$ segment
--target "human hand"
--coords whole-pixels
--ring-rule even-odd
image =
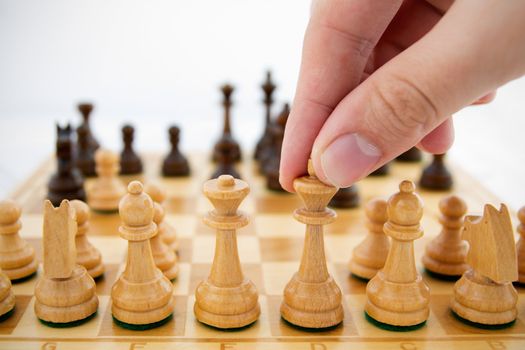
[[[468,104],[489,102],[498,87],[525,74],[525,0],[457,0],[372,0],[314,0],[304,40],[302,62],[295,98],[285,132],[280,167],[280,182],[285,189],[293,191],[292,183],[295,178],[305,173],[308,157],[312,158],[317,176],[324,182],[339,187],[347,187],[415,145],[430,153],[443,153],[451,146],[454,137],[451,115]]]

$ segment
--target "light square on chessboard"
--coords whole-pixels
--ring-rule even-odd
[[[249,338],[268,338],[271,336],[267,297],[263,295],[259,295],[259,300],[261,311],[261,313],[258,320],[252,324],[239,329],[225,330],[218,329],[204,324],[198,321],[195,316],[194,311],[195,296],[193,295],[188,298],[187,307],[187,320],[185,337],[201,338],[208,339],[229,339],[234,338],[238,339]]]
[[[178,238],[186,238],[191,237],[195,234],[197,225],[200,220],[195,214],[190,215],[186,214],[171,214],[167,213],[164,220],[174,228]]]
[[[322,330],[310,330],[295,326],[282,319],[280,312],[280,308],[282,301],[282,295],[277,296],[267,296],[270,322],[272,336],[277,337],[308,337],[317,338],[321,336],[354,336],[358,335],[356,327],[354,323],[353,317],[350,313],[348,308],[343,299],[344,320],[342,323],[334,327]]]
[[[109,296],[99,296],[99,307],[96,315],[85,323],[75,327],[73,332],[70,328],[53,328],[40,323],[34,312],[35,297],[33,297],[27,306],[26,310],[11,335],[21,337],[44,338],[93,338],[97,336],[104,313],[109,303]]]
[[[344,296],[345,299],[360,336],[370,338],[386,338],[384,337],[404,339],[410,334],[410,338],[418,338],[441,337],[446,336],[446,331],[441,327],[442,322],[436,316],[431,307],[429,318],[424,326],[416,330],[413,330],[409,333],[405,332],[391,331],[380,328],[368,321],[365,316],[364,311],[366,300],[366,294],[354,294],[350,295]]]
[[[258,214],[253,220],[257,236],[262,238],[281,237],[304,238],[305,230],[305,226],[295,220],[292,215],[292,211],[288,214]]]
[[[97,336],[104,337],[116,336],[117,337],[125,337],[144,338],[153,336],[156,337],[167,337],[184,336],[185,332],[186,314],[187,296],[174,296],[174,310],[172,319],[163,325],[149,330],[136,331],[123,328],[117,325],[113,320],[111,309],[111,301],[107,300],[107,306],[101,317],[100,327]]]
[[[525,300],[519,297],[517,306],[518,314],[517,319],[513,325],[504,329],[483,329],[469,325],[457,319],[452,313],[450,307],[452,296],[451,292],[450,294],[438,295],[431,295],[430,302],[431,311],[440,322],[447,335],[466,335],[483,334],[496,337],[502,334],[521,334],[525,333],[525,325],[523,321],[525,314]]]
[[[263,272],[260,264],[252,264],[248,263],[246,264],[242,264],[242,270],[244,275],[254,283],[260,296],[266,294],[267,289],[266,288],[267,284],[263,278]],[[189,293],[193,294],[195,291],[199,283],[208,278],[211,271],[212,264],[210,263],[208,264],[192,264],[191,266],[189,286]]]
[[[30,278],[17,283],[13,283],[12,285],[12,289],[15,295],[32,295],[34,294],[34,290],[37,282],[40,277],[43,276],[43,266],[41,262],[38,266],[36,274],[34,275]]]
[[[190,292],[189,288],[191,272],[191,264],[187,263],[179,263],[179,272],[177,278],[173,282],[173,288],[174,286],[173,295],[188,295]]]
[[[196,235],[193,240],[193,244],[192,261],[195,263],[211,263],[213,260],[215,248],[215,242],[216,240],[215,236],[209,235]],[[242,265],[249,263],[257,263],[261,262],[259,243],[257,236],[238,235],[237,239],[237,243],[239,254],[239,258]]]

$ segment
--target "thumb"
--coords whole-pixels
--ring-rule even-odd
[[[519,77],[525,70],[525,43],[518,34],[525,32],[525,23],[522,19],[525,11],[525,2],[509,2],[485,1],[481,7],[478,1],[455,2],[443,18],[427,35],[376,71],[341,101],[325,122],[314,143],[311,155],[317,175],[323,181],[338,187],[347,187],[415,145],[436,128],[451,125],[446,119],[455,112],[508,81]]]

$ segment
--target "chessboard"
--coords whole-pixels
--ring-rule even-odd
[[[325,228],[325,246],[329,271],[343,291],[344,322],[337,327],[318,331],[305,330],[292,326],[281,318],[279,310],[285,285],[298,268],[302,250],[305,227],[293,219],[292,211],[302,205],[295,194],[273,192],[266,189],[265,178],[258,173],[256,164],[247,153],[237,169],[250,186],[250,193],[240,208],[249,215],[250,223],[238,231],[238,246],[243,271],[257,286],[261,308],[260,318],[253,325],[231,331],[220,330],[198,323],[193,312],[196,285],[208,275],[213,258],[215,239],[214,231],[202,223],[202,216],[212,207],[202,193],[202,185],[214,170],[207,154],[192,154],[189,158],[192,176],[181,178],[164,178],[160,176],[161,155],[142,155],[145,171],[140,177],[123,179],[155,180],[165,188],[168,194],[166,203],[167,219],[178,231],[180,276],[174,281],[175,309],[173,319],[160,327],[143,331],[136,331],[120,328],[112,320],[110,293],[113,283],[123,270],[128,243],[118,235],[119,216],[93,213],[88,234],[91,243],[101,251],[106,269],[104,277],[96,282],[100,303],[96,317],[75,328],[51,328],[39,322],[34,312],[34,287],[42,271],[41,265],[36,277],[13,285],[16,301],[15,313],[0,324],[0,349],[92,349],[99,345],[101,349],[184,348],[215,349],[307,349],[318,350],[353,347],[363,349],[376,348],[385,349],[460,348],[493,349],[525,349],[525,288],[519,286],[518,319],[510,328],[496,330],[480,329],[463,323],[454,317],[449,308],[454,282],[436,279],[425,272],[420,264],[425,245],[442,229],[438,221],[438,201],[451,192],[433,192],[417,189],[425,204],[422,225],[426,234],[415,242],[416,261],[425,281],[430,288],[430,317],[422,328],[406,332],[396,332],[378,328],[366,320],[364,313],[366,282],[349,275],[348,264],[352,250],[366,234],[364,204],[373,197],[387,198],[396,191],[400,182],[405,179],[417,181],[422,171],[423,163],[392,163],[389,175],[364,179],[358,183],[362,206],[355,209],[336,210],[339,218]],[[11,195],[22,207],[22,237],[35,247],[37,258],[42,263],[42,211],[48,178],[55,166],[54,159],[49,159]],[[501,201],[455,164],[448,164],[455,180],[453,192],[465,200],[471,213],[481,213],[485,203],[499,205]],[[512,212],[514,223],[517,216]]]

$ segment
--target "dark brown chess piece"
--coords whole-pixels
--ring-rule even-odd
[[[418,162],[422,160],[422,153],[417,147],[413,147],[408,150],[400,155],[396,158],[396,161],[405,162]]]
[[[223,132],[221,138],[217,142],[214,148],[213,156],[212,157],[213,161],[218,161],[220,156],[220,152],[218,145],[222,143],[228,143],[231,150],[231,156],[233,157],[233,161],[236,162],[241,160],[241,154],[240,147],[238,143],[233,137],[231,132],[230,119],[230,112],[232,104],[231,95],[234,90],[233,86],[226,84],[221,87],[221,90],[223,95],[224,117],[224,121]]]
[[[389,174],[390,166],[390,165],[391,164],[387,163],[377,169],[371,173],[370,174],[369,176],[384,176]]]
[[[48,186],[48,191],[47,198],[56,206],[60,205],[61,201],[65,199],[71,200],[76,199],[85,201],[86,197],[83,185],[84,180],[80,172],[76,166],[73,156],[74,149],[71,135],[73,130],[69,124],[64,128],[57,124],[56,129],[57,133],[56,150],[57,172],[51,176]]]
[[[163,176],[170,177],[174,177],[187,176],[190,174],[190,170],[188,161],[185,156],[181,153],[179,149],[180,131],[179,127],[175,126],[171,126],[169,129],[169,136],[171,145],[171,149],[169,153],[166,157],[163,162],[162,171]]]
[[[354,208],[359,206],[360,200],[358,189],[356,185],[353,185],[347,188],[340,188],[332,199],[329,203],[329,207],[340,208]]]
[[[77,107],[82,116],[82,122],[80,126],[86,129],[87,133],[88,143],[94,155],[95,150],[99,148],[100,146],[98,142],[94,136],[90,126],[90,117],[91,113],[94,108],[93,104],[89,103],[80,103]]]
[[[143,169],[142,162],[140,158],[133,149],[134,132],[134,128],[130,125],[125,125],[122,129],[122,135],[123,139],[124,147],[120,155],[120,174],[125,175],[129,175],[138,174],[142,173]]]
[[[273,102],[273,93],[276,87],[272,81],[271,72],[268,70],[265,83],[261,86],[264,92],[264,96],[265,96],[263,101],[265,105],[265,125],[264,129],[263,134],[257,144],[254,156],[255,160],[260,160],[263,153],[270,147],[271,143],[270,127],[271,125],[271,109]]]
[[[230,175],[237,179],[241,178],[239,174],[235,168],[235,161],[234,157],[236,153],[236,144],[232,142],[231,138],[221,138],[214,148],[217,153],[217,168],[210,178],[212,179],[217,178],[221,175]]]
[[[95,168],[96,168],[93,149],[90,144],[89,133],[88,129],[83,125],[77,128],[77,138],[78,146],[76,160],[76,164],[78,168],[85,177],[92,177],[97,175]]]
[[[420,187],[431,190],[449,190],[453,186],[453,182],[452,175],[446,167],[444,160],[445,154],[437,154],[433,156],[432,163],[426,167],[423,171],[420,181]]]
[[[282,145],[283,141],[285,128],[290,111],[289,105],[285,103],[283,109],[274,123],[270,126],[271,144],[267,147],[271,147],[271,151],[264,165],[264,171],[267,181],[267,188],[271,190],[280,191],[284,191],[279,182],[279,171]]]

